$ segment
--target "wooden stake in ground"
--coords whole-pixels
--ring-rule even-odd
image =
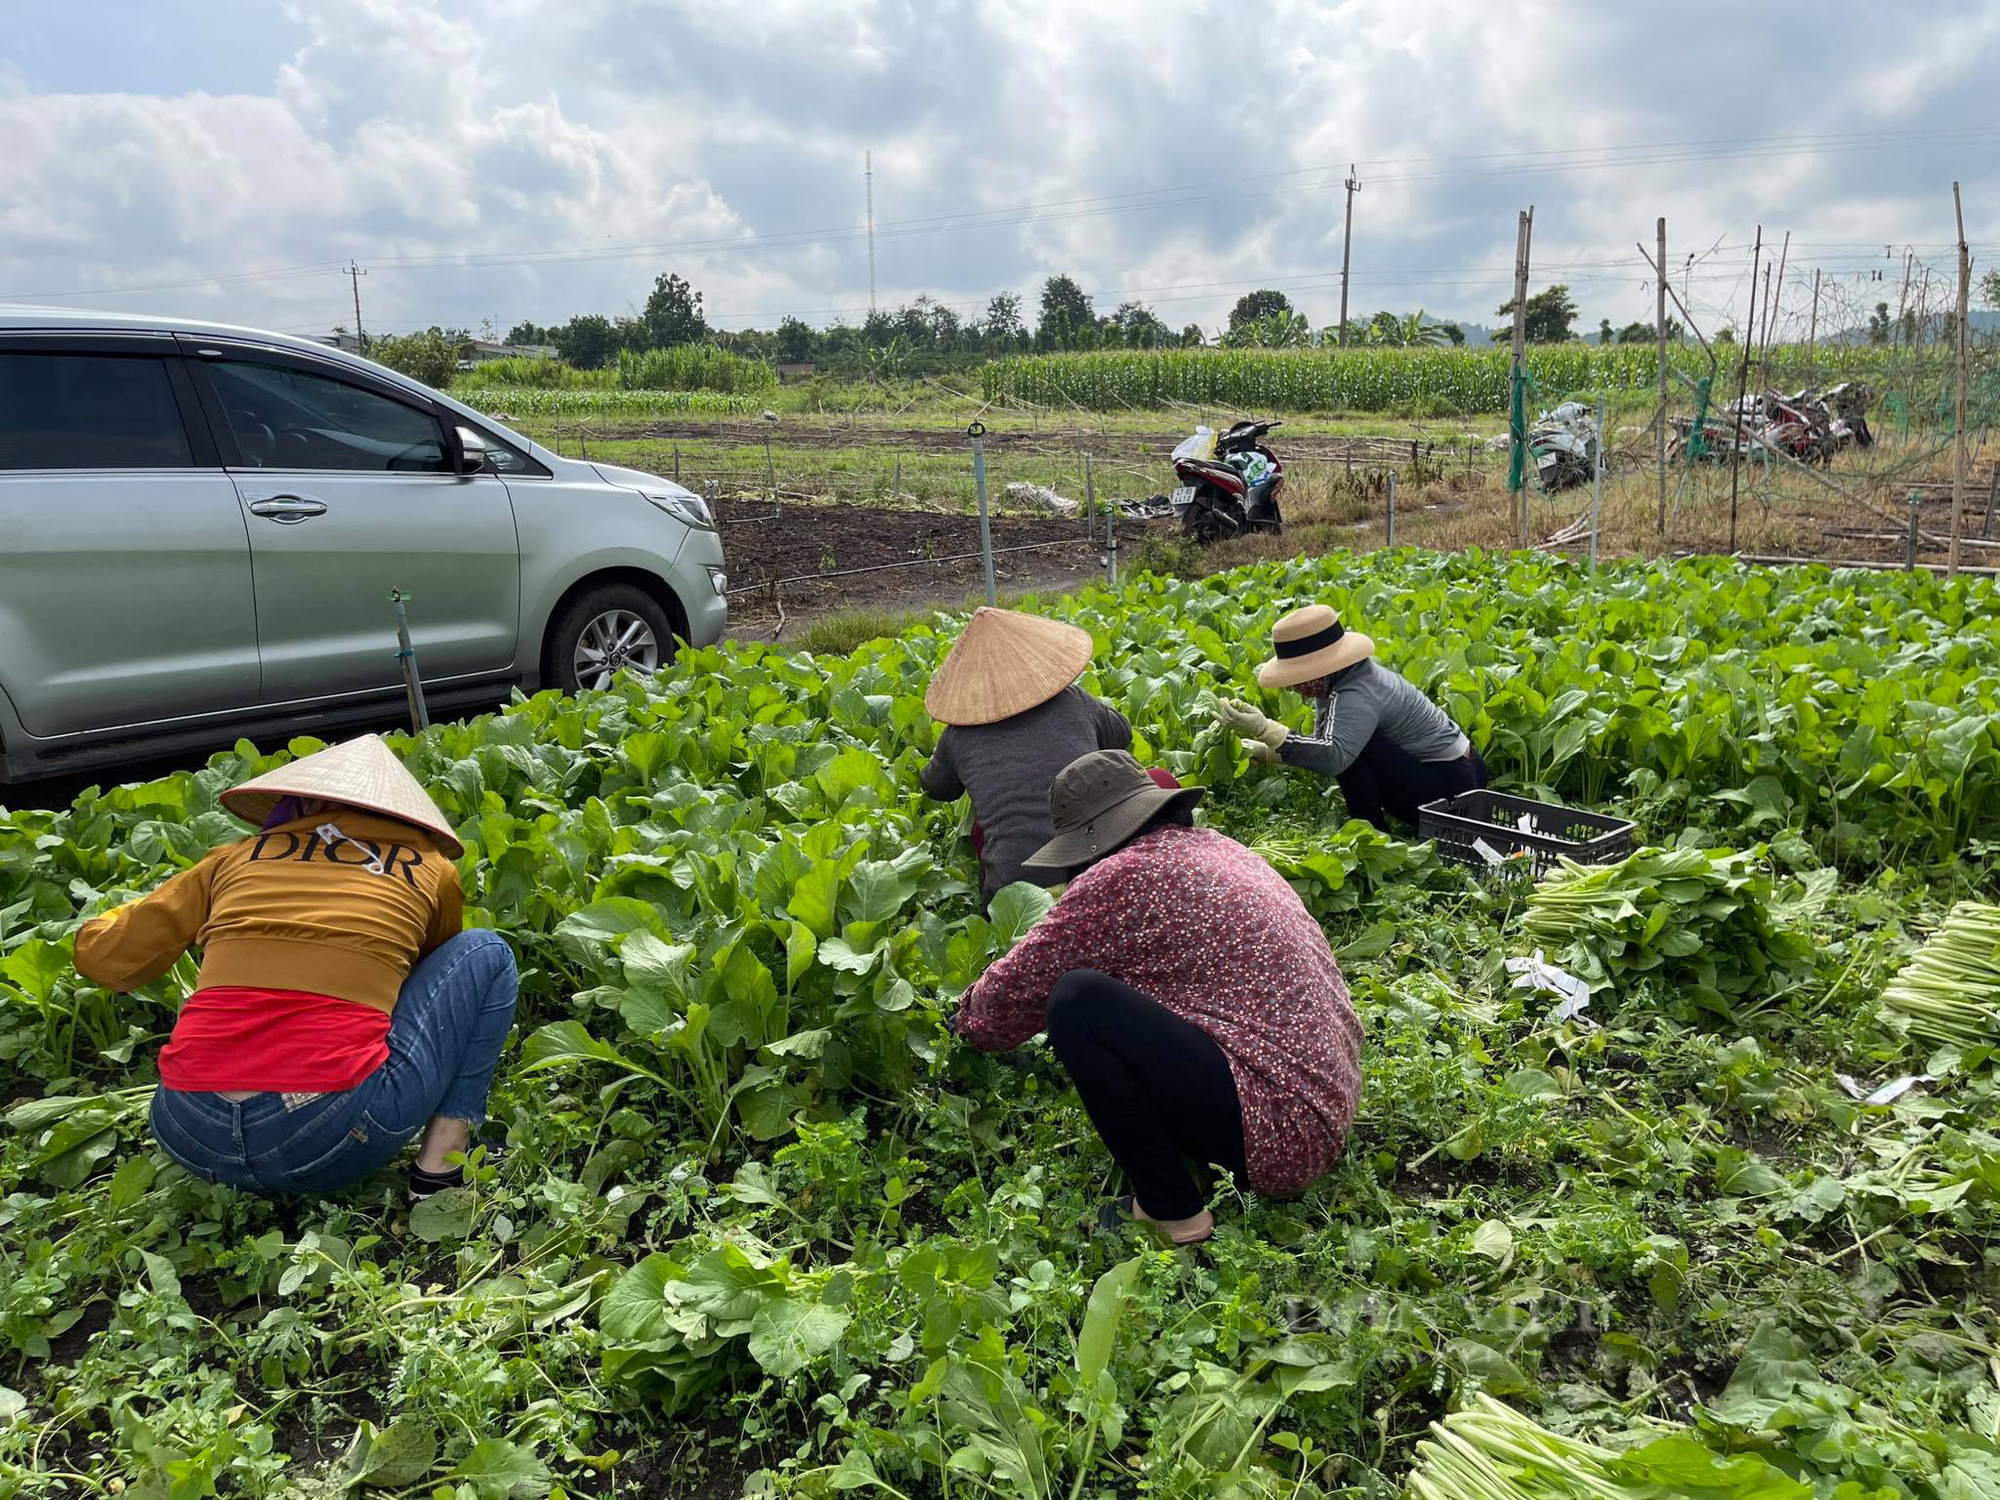
[[[1667,289],[1664,271],[1666,260],[1666,219],[1660,216],[1656,224],[1658,247],[1655,278],[1657,295],[1656,319],[1658,362],[1659,409],[1657,431],[1658,528],[1664,536],[1667,516],[1667,494],[1666,463],[1668,412],[1668,377],[1666,316]]]
[[[1955,406],[1952,520],[1947,565],[1947,578],[1955,577],[1958,571],[1967,478],[1967,449],[1966,424],[1968,341],[1967,335],[1970,270],[1969,248],[1965,236],[1959,183],[1954,181],[1953,190],[1957,230],[1958,279],[1955,334],[1956,392]]]
[[[1510,482],[1514,484],[1519,546],[1526,549],[1529,539],[1529,504],[1526,483],[1526,466],[1529,460],[1525,447],[1526,415],[1523,407],[1521,431],[1511,431],[1511,414],[1516,403],[1523,401],[1525,322],[1533,205],[1518,218],[1510,390],[1510,436],[1517,446],[1510,467]]]
[[[1816,267],[1815,271],[1811,315],[1807,348],[1808,386],[1816,385],[1815,347],[1816,343],[1817,317],[1821,279],[1821,269]]]
[[[1783,296],[1783,279],[1788,257],[1789,229],[1785,235],[1777,271],[1775,298],[1770,292],[1771,283],[1767,282],[1767,291],[1763,341],[1759,356],[1760,370],[1768,371],[1768,352],[1774,321],[1774,311]]]
[[[1768,348],[1771,306],[1772,302],[1772,266],[1766,263],[1764,270],[1763,310],[1761,328],[1756,327],[1757,321],[1753,315],[1754,342],[1757,353],[1757,363],[1760,373],[1760,389],[1768,383],[1766,375],[1766,352]]]
[[[1902,347],[1910,277],[1913,265],[1914,252],[1906,247],[1905,271],[1898,302],[1897,319],[1894,340],[1896,347]]]
[[[1761,224],[1756,230],[1751,280],[1751,305],[1745,328],[1739,378],[1739,390],[1732,416],[1734,425],[1732,435],[1729,550],[1733,553],[1737,550],[1738,494],[1742,441],[1742,434],[1746,429],[1744,403],[1753,340],[1751,334],[1756,325],[1757,273],[1761,256]]]

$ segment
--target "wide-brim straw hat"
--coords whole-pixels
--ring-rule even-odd
[[[434,834],[444,852],[457,859],[465,851],[448,821],[423,788],[378,735],[368,734],[299,758],[222,793],[219,800],[228,811],[254,826],[261,826],[281,799],[288,796],[326,800],[399,819]]]
[[[1283,616],[1272,627],[1273,655],[1257,672],[1259,684],[1268,689],[1289,687],[1333,674],[1368,658],[1375,650],[1375,642],[1363,633],[1343,628],[1337,613],[1325,605],[1309,605]]]
[[[1128,751],[1093,751],[1071,762],[1056,777],[1050,793],[1050,808],[1057,835],[1022,862],[1028,867],[1073,869],[1100,860],[1134,837],[1156,813],[1171,805],[1193,806],[1204,794],[1203,787],[1162,788]]]
[[[983,606],[976,611],[929,684],[925,701],[930,716],[946,725],[975,726],[999,722],[1049,701],[1075,682],[1089,665],[1094,645],[1090,633],[1072,625],[1011,610]]]

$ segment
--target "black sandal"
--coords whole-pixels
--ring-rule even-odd
[[[433,1172],[412,1163],[407,1172],[408,1200],[413,1203],[451,1188],[463,1186],[466,1182],[463,1165],[456,1165],[439,1172]],[[475,1141],[468,1147],[468,1151],[484,1149],[483,1161],[489,1165],[496,1165],[505,1160],[507,1152],[505,1147],[495,1142]]]
[[[448,1189],[463,1186],[465,1181],[463,1166],[453,1166],[441,1172],[432,1172],[414,1164],[408,1169],[407,1188],[409,1201],[415,1203]]]

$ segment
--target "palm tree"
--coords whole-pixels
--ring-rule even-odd
[[[1422,308],[1400,321],[1401,344],[1407,347],[1419,347],[1443,345],[1451,341],[1442,323],[1428,321],[1426,312]]]
[[[1273,313],[1240,323],[1231,329],[1225,337],[1224,343],[1235,347],[1298,348],[1311,346],[1312,336],[1309,321],[1291,309],[1281,309]]]

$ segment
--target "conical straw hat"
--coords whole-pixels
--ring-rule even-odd
[[[378,735],[368,734],[327,748],[269,771],[221,794],[220,801],[232,814],[253,825],[261,825],[282,797],[318,798],[396,818],[436,834],[442,849],[455,859],[465,852],[447,820],[422,787]]]
[[[948,725],[971,726],[995,723],[1049,701],[1078,679],[1090,662],[1093,646],[1089,633],[1071,625],[1015,611],[986,607],[978,609],[930,682],[925,701],[931,717]]]

